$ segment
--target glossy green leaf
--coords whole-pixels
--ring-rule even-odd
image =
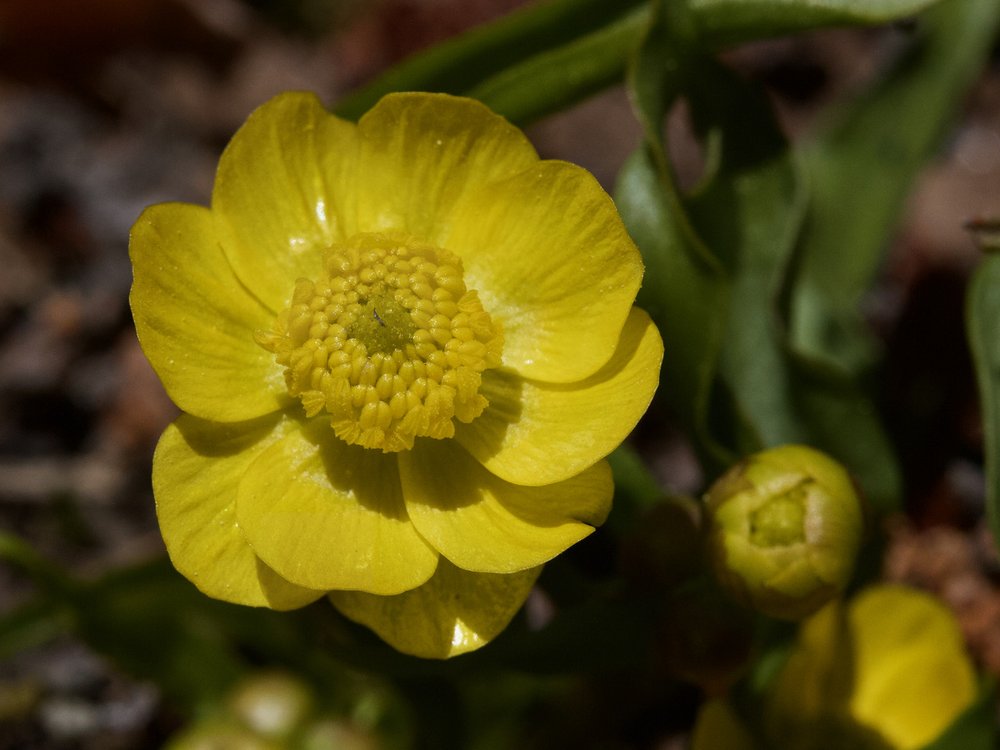
[[[729,290],[718,263],[701,257],[701,252],[671,189],[655,166],[649,148],[644,148],[631,156],[620,172],[616,189],[616,202],[630,233],[643,254],[646,273],[637,301],[656,322],[664,342],[665,355],[661,372],[661,388],[657,395],[711,454],[721,466],[733,457],[711,439],[707,427],[709,395],[724,332]]]
[[[638,7],[593,32],[535,55],[488,78],[464,93],[480,100],[515,123],[526,123],[570,106],[619,80],[624,72],[627,58],[634,46],[641,30],[648,21],[648,7]]]
[[[742,454],[785,443],[805,442],[825,450],[847,465],[877,509],[888,511],[898,504],[899,480],[896,462],[873,405],[852,377],[814,367],[789,351],[784,322],[779,311],[779,302],[804,214],[806,191],[793,154],[778,127],[767,98],[708,59],[697,65],[688,97],[696,124],[709,147],[710,175],[686,202],[690,218],[704,242],[725,264],[731,285],[731,301],[718,375],[732,399],[728,422],[745,425],[744,434],[734,434],[735,448]]]
[[[793,352],[788,361],[795,381],[794,397],[797,411],[809,428],[809,443],[829,453],[843,463],[858,482],[863,496],[870,506],[880,515],[898,510],[900,505],[902,481],[896,456],[872,398],[855,377],[821,363],[798,356]]]
[[[716,48],[757,39],[794,33],[822,27],[850,25],[871,25],[885,23],[910,16],[933,4],[937,0],[808,0],[690,0],[690,7],[697,20],[699,33],[709,46]]]
[[[872,403],[849,374],[827,371],[790,351],[779,303],[802,224],[807,195],[793,154],[780,131],[765,97],[695,49],[690,20],[676,5],[664,4],[631,70],[632,96],[647,135],[646,151],[632,157],[621,174],[617,195],[619,207],[646,260],[647,270],[639,302],[651,312],[665,338],[664,397],[702,447],[702,453],[722,463],[731,457],[781,443],[806,442],[825,450],[848,466],[877,508],[889,510],[898,502],[899,479],[895,461]],[[681,95],[688,100],[696,130],[706,143],[706,175],[692,195],[681,196],[672,175],[658,127],[668,107]]]
[[[800,274],[791,297],[791,337],[795,349],[813,359],[856,373],[872,363],[873,351],[859,314],[859,303],[878,269],[903,203],[919,171],[941,141],[942,135],[955,116],[957,103],[981,69],[1000,21],[1000,4],[994,0],[947,0],[921,17],[915,37],[889,74],[870,89],[812,145],[805,156],[812,189],[807,228],[801,249]]]
[[[876,509],[884,513],[898,507],[901,481],[896,463],[874,406],[857,384],[877,356],[860,313],[860,303],[878,270],[898,214],[918,172],[933,151],[954,115],[957,101],[980,68],[1000,20],[1000,5],[990,0],[948,0],[922,16],[916,37],[891,72],[861,97],[806,153],[805,163],[810,175],[810,205],[799,251],[798,274],[790,289],[790,344],[797,373],[799,408],[814,430],[814,442],[840,459],[860,478],[864,492]]]
[[[975,366],[984,428],[984,455],[987,477],[987,517],[996,540],[1000,543],[1000,335],[1000,255],[988,254],[977,270],[968,289],[966,314],[967,332]]]
[[[551,0],[530,5],[413,56],[339,102],[334,111],[349,119],[357,119],[387,92],[411,90],[436,91],[477,97],[516,122],[525,123],[563,108],[616,81],[625,66],[629,51],[640,42],[649,7],[658,4],[637,0]],[[671,13],[690,11],[691,34],[698,34],[703,49],[718,49],[751,40],[836,25],[879,24],[912,15],[935,0],[691,0],[686,5],[672,2]]]
[[[689,23],[681,5],[659,3],[629,72],[629,85],[635,111],[645,133],[645,144],[629,158],[619,174],[615,192],[616,203],[630,233],[642,253],[647,270],[636,302],[652,316],[663,338],[665,353],[658,396],[696,439],[701,452],[721,467],[735,457],[710,436],[707,425],[710,392],[723,338],[730,293],[722,264],[700,240],[685,214],[661,136],[661,124],[668,109],[683,91],[687,64],[692,57],[687,50]]]
[[[708,147],[707,163],[714,167],[698,189],[685,201],[688,213],[702,240],[725,265],[731,285],[731,300],[718,373],[730,393],[735,413],[729,419],[744,422],[750,433],[735,446],[741,454],[784,443],[808,441],[808,432],[796,414],[784,346],[784,331],[778,308],[778,298],[803,215],[805,192],[789,147],[775,121],[769,102],[764,95],[708,58],[698,63],[688,97],[695,125]]]
[[[512,13],[492,23],[481,26],[414,56],[386,73],[375,81],[345,98],[335,108],[336,114],[356,120],[385,94],[394,91],[417,90],[464,94],[482,85],[491,78],[538,55],[571,43],[617,21],[627,12],[641,4],[641,0],[555,0],[534,5]],[[557,64],[579,63],[585,71],[589,65],[588,60],[574,56],[572,52],[557,55]],[[499,82],[493,82],[493,96],[500,99]],[[532,90],[523,93],[527,99],[538,99]],[[503,94],[509,107],[514,95],[508,92]],[[515,83],[523,85],[524,79],[515,75]],[[598,77],[607,75],[598,65]],[[589,52],[586,42],[580,52]]]

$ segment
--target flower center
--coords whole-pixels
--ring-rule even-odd
[[[771,498],[753,513],[751,519],[751,542],[759,547],[776,547],[787,546],[805,541],[805,503],[808,493],[808,482],[797,484],[786,492]]]
[[[298,279],[289,308],[278,316],[272,331],[258,331],[254,340],[276,355],[276,361],[285,367],[285,379],[290,394],[300,398],[309,417],[328,411],[334,432],[346,442],[390,452],[412,448],[414,437],[450,438],[454,433],[454,419],[469,423],[481,414],[489,402],[479,393],[482,371],[500,365],[503,338],[500,327],[483,308],[476,291],[466,289],[461,260],[450,252],[399,235],[361,234],[327,250],[324,276],[316,280]]]

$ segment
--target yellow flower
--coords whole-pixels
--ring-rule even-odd
[[[914,750],[933,742],[973,701],[977,691],[975,673],[958,626],[950,611],[932,596],[906,587],[885,585],[868,588],[847,605],[830,604],[803,624],[796,646],[778,678],[767,713],[769,735],[782,739],[782,747],[810,750],[831,747],[854,747],[869,750]]]
[[[327,594],[336,607],[404,652],[441,658],[477,648],[500,632],[523,602],[542,564],[590,533],[608,513],[613,485],[604,457],[629,433],[647,407],[657,382],[663,343],[646,313],[631,307],[642,276],[642,263],[610,200],[586,171],[565,162],[541,160],[520,131],[475,101],[440,94],[388,95],[355,125],[328,114],[312,94],[280,94],[251,115],[221,156],[210,208],[168,203],[146,209],[132,230],[130,249],[135,277],[130,300],[141,345],[183,415],[164,432],[154,456],[153,483],[161,529],[174,566],[209,596],[248,605],[291,610]]]
[[[900,586],[880,585],[865,590],[848,604],[833,601],[802,624],[796,645],[765,698],[763,742],[757,742],[732,708],[723,700],[709,701],[701,708],[694,731],[693,750],[756,750],[764,746],[793,750],[917,750],[936,740],[973,702],[977,692],[975,672],[952,612],[930,595]]]

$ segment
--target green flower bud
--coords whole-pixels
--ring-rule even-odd
[[[751,613],[734,602],[720,590],[710,576],[705,575],[672,591],[666,598],[666,612],[659,618],[655,632],[654,648],[659,662],[671,676],[696,684],[709,696],[722,696],[744,674],[752,652],[754,630]]]
[[[665,499],[643,512],[639,520],[622,541],[619,563],[623,574],[637,589],[649,591],[665,591],[694,578],[703,571],[703,545],[699,504],[692,497],[666,497]]]
[[[307,687],[295,677],[279,673],[268,673],[253,676],[241,682],[229,697],[229,707],[232,714],[245,726],[264,738],[287,739],[297,730],[312,711],[312,697]]]
[[[343,720],[328,718],[317,722],[309,727],[305,732],[301,745],[302,750],[376,750],[380,745],[378,738],[359,728]]]
[[[825,454],[805,446],[788,445],[757,453],[741,461],[713,484],[706,497],[709,525],[708,543],[711,561],[718,580],[737,600],[771,617],[794,620],[807,616],[843,591],[850,577],[862,535],[863,521],[860,499],[845,469]]]
[[[165,750],[218,750],[222,748],[237,750],[285,750],[285,743],[261,737],[249,729],[234,724],[226,720],[216,720],[201,723],[183,731],[171,739],[165,746]]]

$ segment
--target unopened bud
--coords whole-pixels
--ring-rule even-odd
[[[703,571],[703,543],[701,527],[700,506],[694,499],[680,496],[666,498],[644,512],[633,530],[623,539],[620,557],[620,566],[625,577],[640,590],[665,591],[694,578]]]
[[[709,696],[723,696],[746,670],[751,654],[753,642],[753,621],[751,613],[734,602],[721,591],[710,576],[706,575],[673,591],[667,596],[665,616],[661,617],[656,629],[655,648],[662,664],[672,676],[698,685]]]
[[[247,727],[263,737],[282,739],[289,737],[298,729],[312,709],[312,698],[307,687],[297,678],[281,673],[259,674],[243,681],[232,694],[229,702],[232,713]]]
[[[718,580],[737,600],[771,617],[794,620],[807,616],[844,590],[850,577],[862,535],[863,521],[860,500],[847,472],[840,464],[817,450],[799,445],[786,445],[749,456],[717,480],[706,496],[709,525],[709,553]]]

